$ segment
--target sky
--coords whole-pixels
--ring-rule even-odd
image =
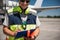
[[[55,16],[60,16],[60,9],[52,9],[54,10],[49,10],[43,11],[37,14],[40,16],[48,16],[46,15]],[[41,7],[47,6],[45,7],[50,6],[60,6],[60,0],[43,0],[42,6]],[[35,5],[33,4],[37,1],[36,0],[32,1],[34,0],[31,0],[30,4],[33,5]]]

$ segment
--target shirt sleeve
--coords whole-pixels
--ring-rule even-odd
[[[36,26],[39,27],[41,23],[39,20],[38,16],[37,15],[36,22]]]
[[[9,15],[5,14],[5,19],[3,23],[3,25],[8,26],[8,16]]]

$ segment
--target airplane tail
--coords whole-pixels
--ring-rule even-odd
[[[35,4],[33,5],[29,5],[30,8],[40,8],[42,4],[43,0],[36,0]],[[32,0],[32,1],[33,1],[34,0]]]
[[[34,6],[37,8],[38,6],[38,8],[41,7],[43,0],[37,0]]]

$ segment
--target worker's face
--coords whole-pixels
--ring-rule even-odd
[[[24,9],[28,7],[30,1],[28,0],[20,0],[19,5],[20,7],[21,5],[22,9]]]

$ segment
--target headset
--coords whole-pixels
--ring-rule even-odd
[[[23,11],[21,7],[17,6],[13,8],[12,8],[6,11],[9,13],[15,12],[19,12],[21,15],[23,12]],[[28,14],[30,9],[31,8],[26,8],[24,12],[26,14]]]

